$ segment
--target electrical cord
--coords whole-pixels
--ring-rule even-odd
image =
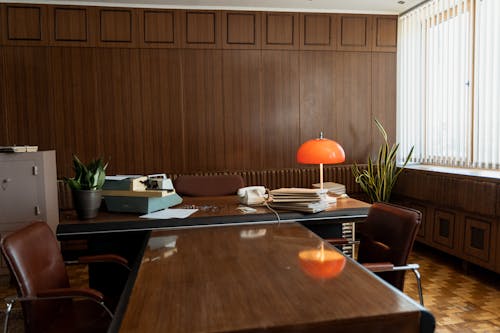
[[[277,224],[280,225],[281,220],[279,214],[274,209],[269,206],[269,202],[271,201],[271,197],[270,190],[267,188],[266,187],[266,192],[268,197],[267,198],[264,202],[264,204],[267,208],[268,209],[276,216],[277,220]]]

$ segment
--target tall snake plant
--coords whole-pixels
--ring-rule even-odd
[[[392,190],[398,177],[411,158],[414,148],[413,146],[403,164],[398,168],[396,165],[397,152],[399,148],[399,144],[393,144],[391,148],[389,146],[387,133],[379,121],[375,118],[375,123],[385,142],[379,148],[377,160],[373,161],[369,155],[368,160],[367,169],[360,168],[355,162],[352,168],[352,172],[357,182],[368,196],[371,202],[388,202],[390,198]]]

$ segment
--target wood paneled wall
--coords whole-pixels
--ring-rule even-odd
[[[365,161],[368,154],[375,151],[380,142],[373,123],[374,116],[381,119],[394,140],[395,135],[396,33],[396,18],[384,16],[300,13],[205,11],[44,5],[2,4],[0,8],[0,121],[0,145],[23,144],[38,145],[40,149],[56,149],[59,176],[71,176],[71,153],[77,153],[83,160],[99,156],[110,159],[109,173],[137,174],[163,172],[172,173],[230,170],[258,170],[296,167],[295,154],[300,144],[323,131],[326,137],[336,140],[346,149],[347,163]]]

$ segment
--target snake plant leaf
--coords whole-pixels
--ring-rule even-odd
[[[394,144],[389,147],[388,137],[387,133],[378,119],[373,119],[384,141],[379,148],[376,161],[373,161],[369,155],[366,168],[364,171],[358,164],[354,163],[351,169],[356,182],[367,195],[371,202],[384,201],[386,202],[390,200],[391,193],[400,174],[410,160],[413,153],[414,147],[412,147],[403,164],[398,169],[397,164],[397,153],[399,148],[399,144]]]

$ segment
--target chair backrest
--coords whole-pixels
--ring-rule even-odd
[[[244,187],[244,181],[242,177],[238,175],[215,175],[211,176],[179,176],[174,181],[174,186],[177,193],[181,195],[192,196],[213,196],[234,195],[240,187]]]
[[[358,230],[360,236],[360,244],[358,254],[358,260],[360,263],[389,262],[396,266],[406,265],[408,257],[412,249],[421,221],[421,212],[412,209],[387,203],[374,203],[370,209],[366,222],[359,225]],[[382,278],[397,288],[403,290],[405,271],[390,272],[376,273]]]
[[[69,287],[69,281],[57,241],[50,227],[45,222],[35,222],[25,227],[18,230],[2,239],[0,243],[2,253],[16,281],[19,296],[26,297],[35,297],[39,291],[49,289]],[[61,306],[61,302],[56,303],[52,302],[36,302],[32,303],[22,302],[25,319],[25,324],[28,332],[35,331],[34,327],[39,327],[41,321],[45,321],[58,311],[55,308]]]

